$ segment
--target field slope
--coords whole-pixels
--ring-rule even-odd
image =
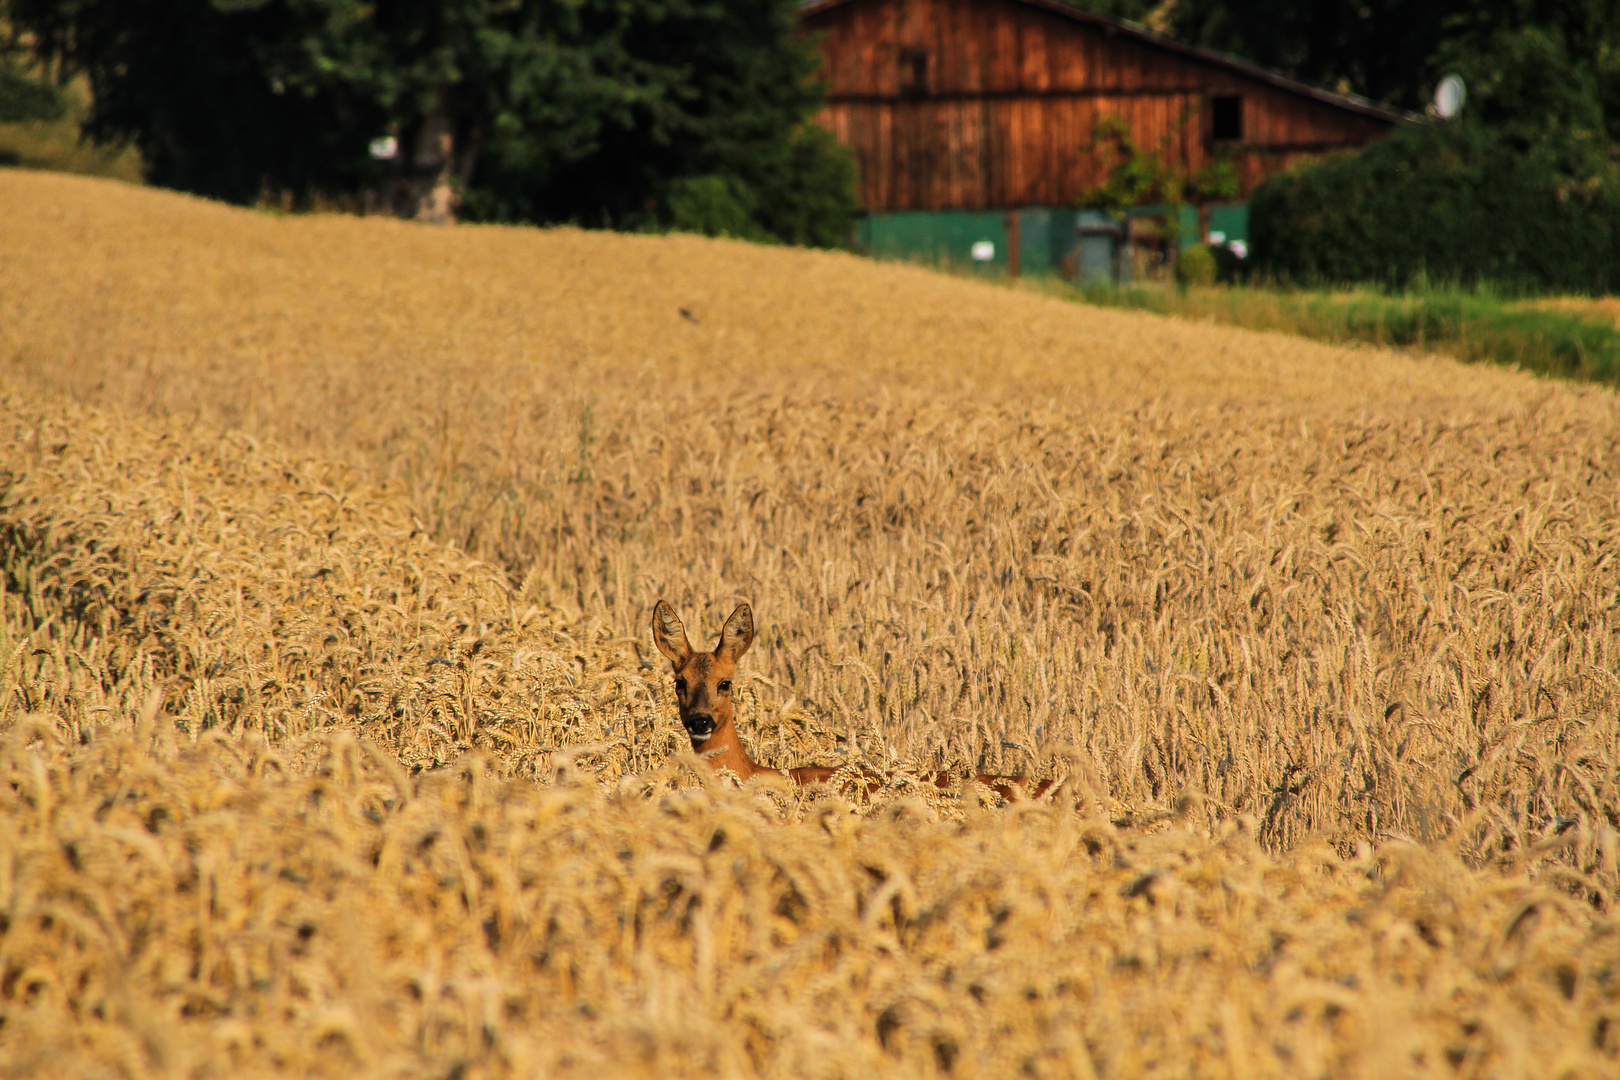
[[[1620,1066],[1620,869],[1620,410],[1613,390],[1064,302],[847,256],[706,240],[263,215],[104,181],[0,170],[0,623],[0,1074],[47,1076],[1606,1076]],[[661,596],[707,636],[739,599],[753,603],[762,630],[737,693],[754,756],[778,766],[849,761],[896,772],[869,800],[718,781],[686,752],[646,620]],[[1064,781],[1053,799],[1002,807],[984,790],[937,795],[906,777],[938,768],[1032,772]]]

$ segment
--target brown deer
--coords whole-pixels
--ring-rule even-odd
[[[835,767],[809,766],[782,771],[755,763],[744,749],[736,729],[732,701],[732,685],[739,659],[748,651],[755,633],[751,606],[740,603],[724,624],[713,653],[693,652],[680,620],[668,602],[660,600],[652,613],[652,631],[656,647],[672,664],[680,718],[695,753],[707,756],[713,768],[729,770],[744,782],[759,774],[785,775],[802,786],[829,782],[838,771]],[[1051,779],[1032,785],[1027,777],[980,774],[975,779],[1009,801],[1018,796],[1038,798],[1052,786]],[[949,773],[938,773],[929,778],[939,790],[949,790],[961,781]],[[879,789],[885,778],[863,770],[859,779],[870,792]]]

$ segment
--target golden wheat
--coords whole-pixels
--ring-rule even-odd
[[[1617,411],[1614,394],[1449,363],[1113,312],[841,256],[700,240],[264,216],[111,183],[0,172],[0,361],[5,363],[4,447],[6,812],[0,974],[8,1071],[170,1075],[245,1072],[863,1075],[1602,1075],[1620,1056],[1620,945],[1613,924],[1620,745]],[[715,785],[684,755],[645,615],[663,595],[711,633],[737,599],[755,604],[762,636],[746,663],[740,720],[760,761],[1038,772],[1067,779],[1053,804],[998,812],[898,784],[855,807],[827,795]]]

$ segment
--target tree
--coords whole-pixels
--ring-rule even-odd
[[[84,125],[85,135],[100,143],[133,141],[140,148],[149,179],[156,183],[239,202],[252,201],[268,186],[296,192],[356,189],[366,175],[364,130],[380,128],[385,117],[379,108],[335,79],[317,93],[307,86],[289,85],[278,67],[265,68],[259,54],[268,41],[296,41],[307,32],[309,19],[288,7],[199,0],[0,0],[10,24],[31,35],[33,52],[63,79],[82,73],[88,77],[94,103]]]
[[[47,80],[28,69],[27,50],[16,35],[0,23],[0,124],[59,119],[66,111],[66,103],[61,92]]]
[[[1573,73],[1610,104],[1620,98],[1620,84],[1612,70],[1620,53],[1620,4],[1615,0],[1324,0],[1306,5],[1288,0],[1120,0],[1076,0],[1089,9],[1148,22],[1187,43],[1234,54],[1307,83],[1358,94],[1412,111],[1423,111],[1439,79],[1448,71],[1466,69],[1471,82],[1491,83],[1496,59],[1529,48],[1553,63],[1541,72],[1550,83]]]
[[[629,227],[654,224],[694,227],[694,222],[678,220],[670,197],[690,203],[691,183],[700,177],[719,177],[757,232],[791,242],[845,243],[854,215],[853,156],[806,123],[823,101],[823,90],[813,79],[819,56],[798,34],[794,0],[728,0],[724,3],[677,0],[655,4],[640,0],[654,14],[622,28],[623,47],[645,80],[637,94],[612,108],[610,120],[591,131],[588,153],[560,153],[539,140],[545,129],[513,123],[491,149],[491,161],[480,177],[476,215],[487,220],[564,220]],[[818,206],[816,228],[803,228],[803,218]]]
[[[471,217],[633,227],[668,217],[668,195],[682,178],[716,173],[737,180],[753,194],[754,216],[768,233],[792,187],[770,187],[771,170],[757,164],[793,155],[805,119],[820,105],[810,48],[795,35],[793,0],[0,0],[0,11],[33,36],[36,53],[64,73],[88,74],[95,104],[85,130],[97,140],[132,139],[140,148],[154,182],[245,203],[269,189],[295,195],[376,193],[401,214],[434,217],[460,209]],[[398,149],[380,160],[367,152],[373,143]]]
[[[1620,141],[1620,3],[1599,0],[1595,2],[1531,5],[1498,2],[1482,4],[1453,22],[1451,35],[1436,53],[1436,66],[1462,73],[1469,85],[1468,118],[1486,124],[1525,146],[1574,139],[1591,143]]]
[[[1471,8],[1470,0],[1322,0],[1308,4],[1291,0],[1177,0],[1167,18],[1169,31],[1180,40],[1236,55],[1309,84],[1361,95],[1407,109],[1422,110],[1442,72],[1435,70],[1435,54],[1446,38],[1452,21]]]

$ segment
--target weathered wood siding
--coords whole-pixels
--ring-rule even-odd
[[[1099,118],[1122,116],[1141,146],[1155,147],[1168,136],[1167,156],[1193,171],[1224,151],[1239,167],[1243,198],[1264,178],[1304,156],[1365,144],[1387,131],[1391,120],[1347,109],[1148,42],[1016,0],[851,0],[806,12],[805,28],[821,36],[830,100],[819,120],[858,155],[862,205],[873,210],[920,210],[1072,205],[1082,192],[1102,182],[1108,159],[1084,149]],[[1229,94],[1243,98],[1243,139],[1236,144],[1212,140],[1210,99]],[[920,85],[904,85],[918,74],[922,55]]]

